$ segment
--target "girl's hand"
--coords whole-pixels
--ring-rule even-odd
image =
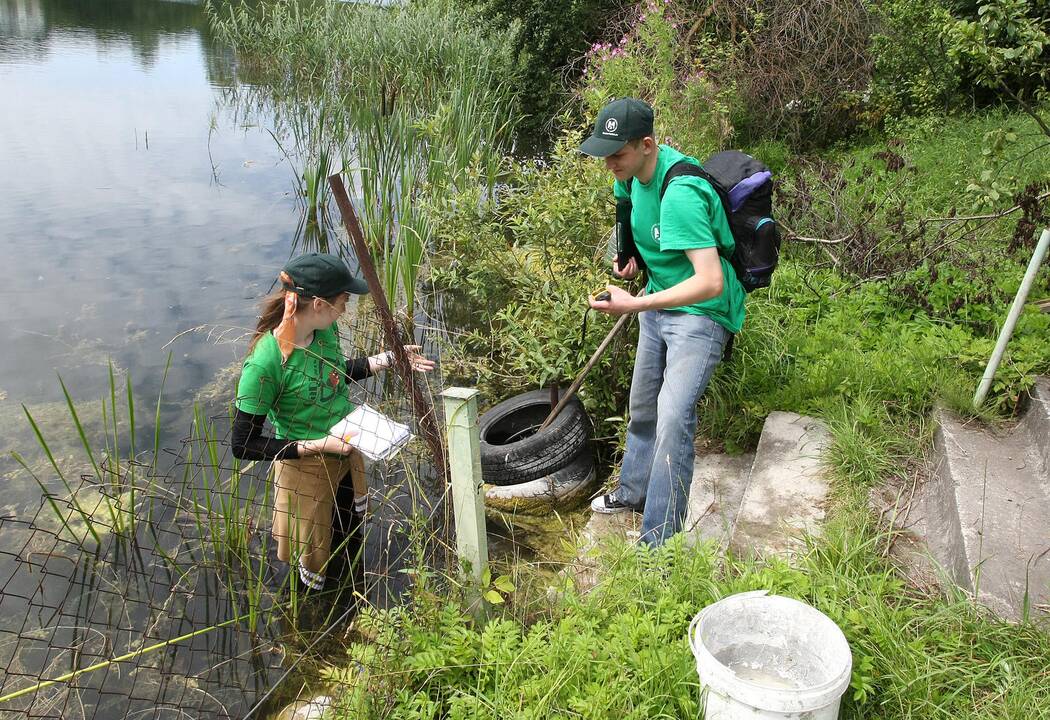
[[[310,440],[298,441],[299,457],[321,454],[328,454],[346,456],[355,451],[355,448],[346,441],[358,433],[352,431],[343,438],[328,436],[314,440]]]
[[[408,353],[410,364],[413,370],[419,372],[428,372],[436,367],[436,363],[420,353],[421,346],[417,345],[408,345],[404,347]],[[369,365],[372,372],[388,368],[394,364],[394,355],[392,351],[388,351],[374,356],[369,357]]]

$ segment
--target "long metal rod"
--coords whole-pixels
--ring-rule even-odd
[[[976,409],[983,404],[1005,351],[1006,346],[1011,338],[1017,322],[1040,267],[1050,247],[1050,229],[1044,229],[1007,317],[972,403]]]
[[[634,313],[626,313],[621,315],[578,376],[540,427],[540,431],[549,426],[580,388],[585,378],[604,353],[613,339],[622,329]]]
[[[444,448],[433,405],[424,394],[416,378],[408,355],[382,285],[377,274],[368,246],[364,238],[356,213],[346,192],[340,173],[329,175],[328,181],[356,254],[360,266],[382,324],[387,343],[394,355],[394,369],[409,392],[421,433],[430,450],[439,475],[440,488],[447,487],[447,466]]]

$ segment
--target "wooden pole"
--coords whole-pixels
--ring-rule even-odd
[[[457,555],[469,568],[471,577],[480,584],[488,564],[487,541],[480,448],[477,402],[478,391],[474,389],[453,387],[442,392],[448,446],[457,549]]]
[[[376,271],[369,249],[365,240],[355,211],[346,191],[340,175],[336,173],[329,176],[328,180],[363,274],[382,324],[386,341],[394,356],[394,369],[409,392],[420,431],[431,452],[438,474],[439,488],[447,487],[447,467],[444,448],[433,406],[418,383],[384,290]]]
[[[620,332],[632,315],[631,313],[622,314],[596,350],[584,368],[542,424],[540,430],[544,429],[549,426],[579,389],[587,375],[596,364],[616,335]]]

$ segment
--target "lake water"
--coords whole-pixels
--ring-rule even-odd
[[[221,591],[194,575],[195,586],[167,595],[171,574],[155,565],[89,568],[70,543],[41,547],[22,524],[41,513],[41,489],[11,457],[14,450],[46,472],[46,462],[23,412],[23,405],[40,424],[60,464],[74,466],[82,455],[58,378],[64,379],[92,443],[106,436],[100,399],[108,394],[111,366],[120,385],[130,376],[138,400],[140,433],[153,437],[150,425],[169,352],[172,357],[161,410],[162,446],[176,449],[188,435],[194,398],[209,385],[214,386],[209,412],[220,412],[229,401],[230,369],[241,359],[257,299],[268,291],[278,268],[302,245],[294,172],[270,134],[272,117],[256,103],[249,114],[237,100],[252,92],[231,51],[214,43],[199,3],[152,0],[0,0],[0,267],[2,271],[0,326],[0,482],[0,695],[86,664],[77,654],[105,659],[136,645],[141,622],[148,623],[152,643],[231,617],[213,600]],[[82,690],[53,686],[31,707],[32,717],[143,717],[150,707],[180,717],[237,717],[252,685],[264,688],[280,658],[251,654],[242,636],[212,634],[220,640],[193,643],[208,659],[177,657],[177,653],[76,681]],[[129,592],[147,600],[138,614],[118,604]],[[37,561],[47,582],[26,590]],[[0,712],[30,712],[27,704],[0,706]],[[113,638],[90,628],[119,628]],[[223,659],[239,656],[244,672]],[[52,490],[54,473],[40,472]],[[218,662],[219,672],[199,675]]]
[[[276,271],[292,252],[300,213],[293,195],[293,174],[267,130],[267,115],[256,113],[247,123],[230,96],[245,91],[232,52],[214,44],[199,4],[153,0],[0,0],[0,134],[0,262],[5,278],[1,291],[0,336],[4,339],[0,373],[0,404],[5,448],[33,452],[20,404],[50,420],[61,397],[60,374],[76,400],[91,404],[107,390],[110,361],[120,373],[129,372],[138,396],[155,400],[170,349],[174,360],[165,386],[166,409],[173,413],[242,353],[244,345],[216,340],[240,337],[253,321],[255,300],[268,290]],[[33,503],[37,487],[18,475],[7,479],[4,503]],[[205,324],[211,332],[181,333]],[[6,456],[0,471],[14,470]]]

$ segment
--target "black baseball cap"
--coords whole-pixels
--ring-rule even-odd
[[[332,298],[344,292],[362,295],[368,293],[367,284],[361,279],[354,276],[341,258],[336,255],[312,252],[295,257],[286,264],[283,270],[294,281],[292,286],[285,284],[285,288],[307,297]]]
[[[606,157],[620,150],[628,141],[654,135],[654,112],[649,104],[641,100],[627,97],[614,100],[605,105],[600,111],[591,136],[580,145],[579,151],[593,157]]]

